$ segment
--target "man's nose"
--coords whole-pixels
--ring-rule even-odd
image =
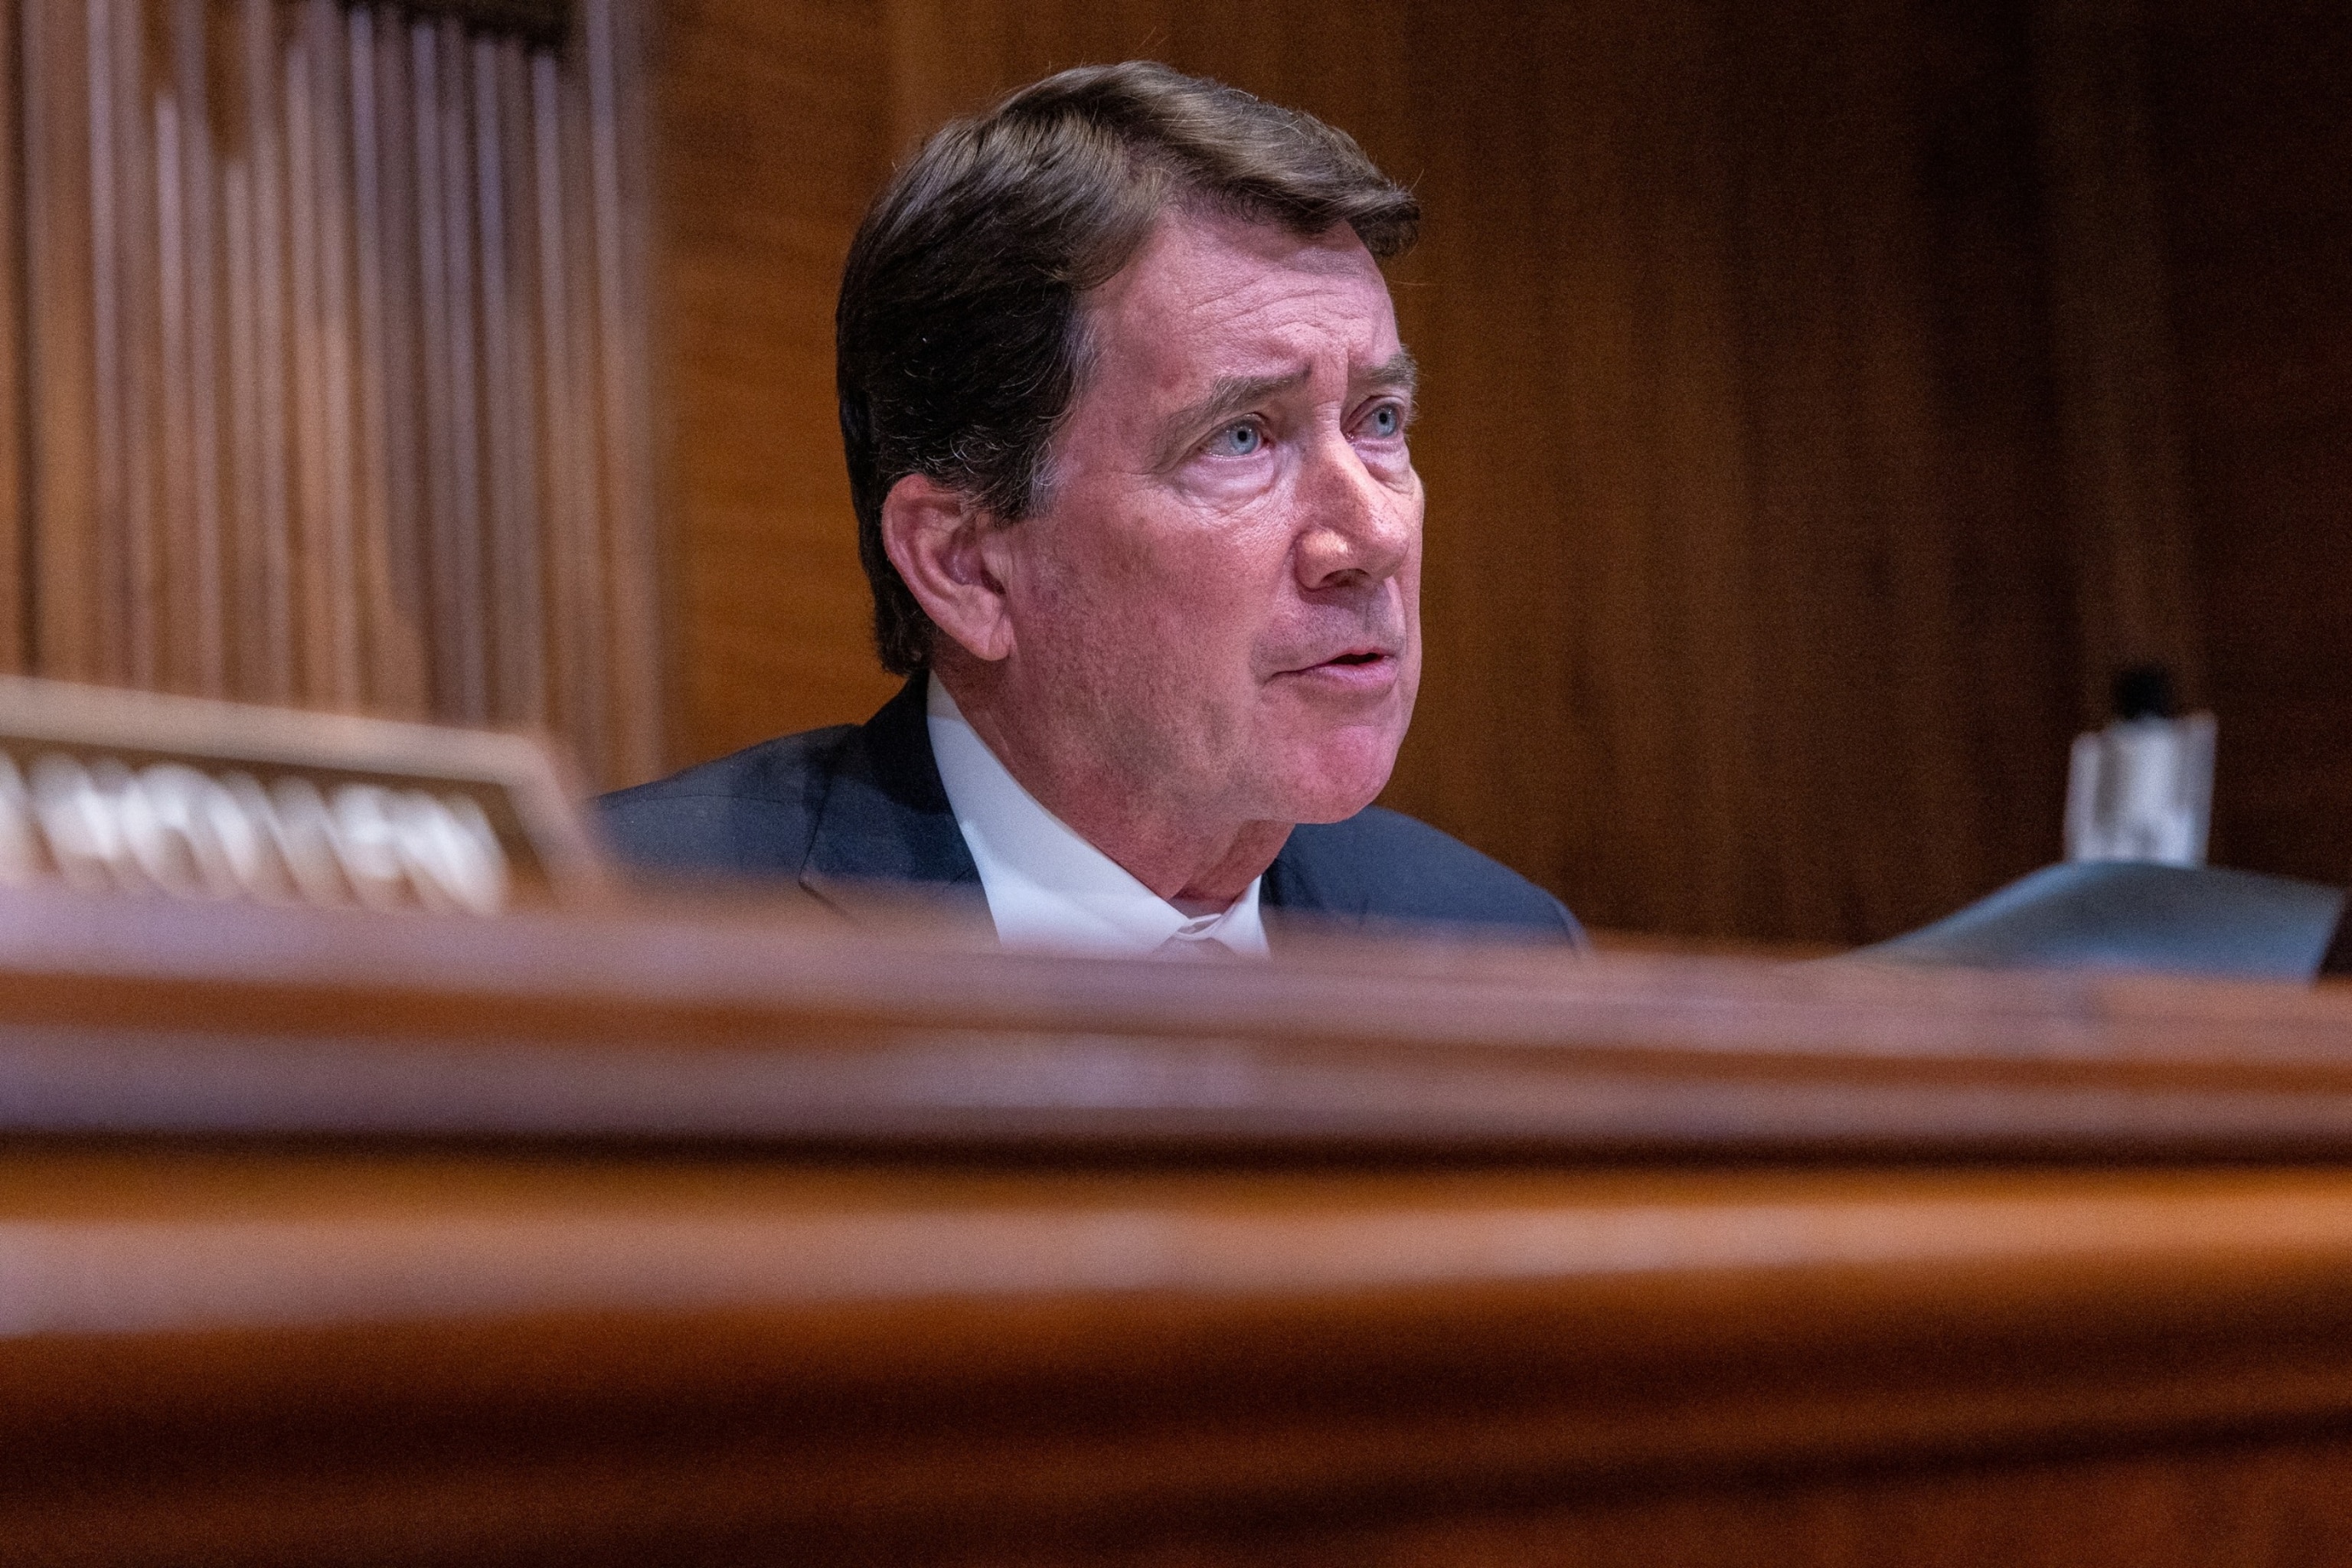
[[[1311,449],[1302,470],[1297,499],[1302,515],[1298,543],[1295,552],[1301,586],[1310,591],[1379,584],[1396,574],[1409,559],[1420,525],[1417,484],[1399,486],[1373,474],[1344,437],[1335,434]]]

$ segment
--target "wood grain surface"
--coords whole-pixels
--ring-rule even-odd
[[[54,1155],[9,1162],[0,1378],[19,1462],[0,1496],[13,1545],[41,1562],[950,1562],[1504,1561],[1519,1549],[1648,1532],[1654,1562],[1900,1562],[1937,1523],[2054,1552],[2078,1516],[2048,1506],[2070,1489],[2121,1511],[2095,1468],[2173,1471],[2139,1506],[2201,1486],[2200,1529],[2172,1541],[2075,1544],[2079,1562],[2193,1563],[2225,1546],[2266,1562],[2340,1476],[2352,1371],[2341,1349],[2352,1206],[2341,1176],[1468,1175],[1436,1181],[1314,1173],[1175,1176],[772,1172],[675,1163],[599,1167],[457,1159]]]
[[[1414,1158],[1660,1154],[2143,1158],[2338,1154],[2352,1147],[2352,1000],[2334,990],[2108,977],[1911,972],[1891,965],[1633,957],[1582,961],[1505,948],[1328,939],[1273,965],[1225,965],[1198,975],[1147,962],[1005,955],[964,933],[846,922],[818,913],[614,909],[478,921],[120,899],[24,889],[0,904],[0,1130],[45,1133],[575,1137],[984,1149],[1385,1151]]]
[[[2087,1563],[2295,1562],[2341,1523],[2352,1440],[2352,994],[2336,989],[1962,972],[1324,939],[1268,964],[1194,967],[1006,955],[956,930],[738,903],[645,903],[488,922],[16,891],[0,898],[0,1529],[13,1562],[83,1564],[598,1563]]]

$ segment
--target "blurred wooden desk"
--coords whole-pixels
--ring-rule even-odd
[[[1586,963],[1433,948],[1339,949],[1276,968],[1047,963],[737,916],[643,913],[467,923],[56,898],[0,902],[0,1555],[11,1563],[2182,1563],[2332,1560],[2352,1543],[2352,998],[2328,993],[1634,960]]]

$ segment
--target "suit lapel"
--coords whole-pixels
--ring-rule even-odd
[[[904,911],[909,902],[934,904],[963,919],[987,916],[978,872],[957,825],[931,752],[926,716],[927,675],[919,671],[873,718],[847,736],[835,755],[799,881],[809,893],[853,918],[884,910]]]
[[[1294,936],[1360,927],[1370,910],[1369,895],[1344,866],[1332,866],[1329,857],[1317,856],[1313,832],[1296,828],[1265,874],[1261,889],[1261,909],[1270,947],[1279,952]]]

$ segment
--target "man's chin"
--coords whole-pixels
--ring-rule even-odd
[[[1269,819],[1302,823],[1329,823],[1348,819],[1373,803],[1390,780],[1397,748],[1392,742],[1370,746],[1340,744],[1313,750],[1290,759],[1275,790],[1268,792],[1281,803],[1266,815]]]

